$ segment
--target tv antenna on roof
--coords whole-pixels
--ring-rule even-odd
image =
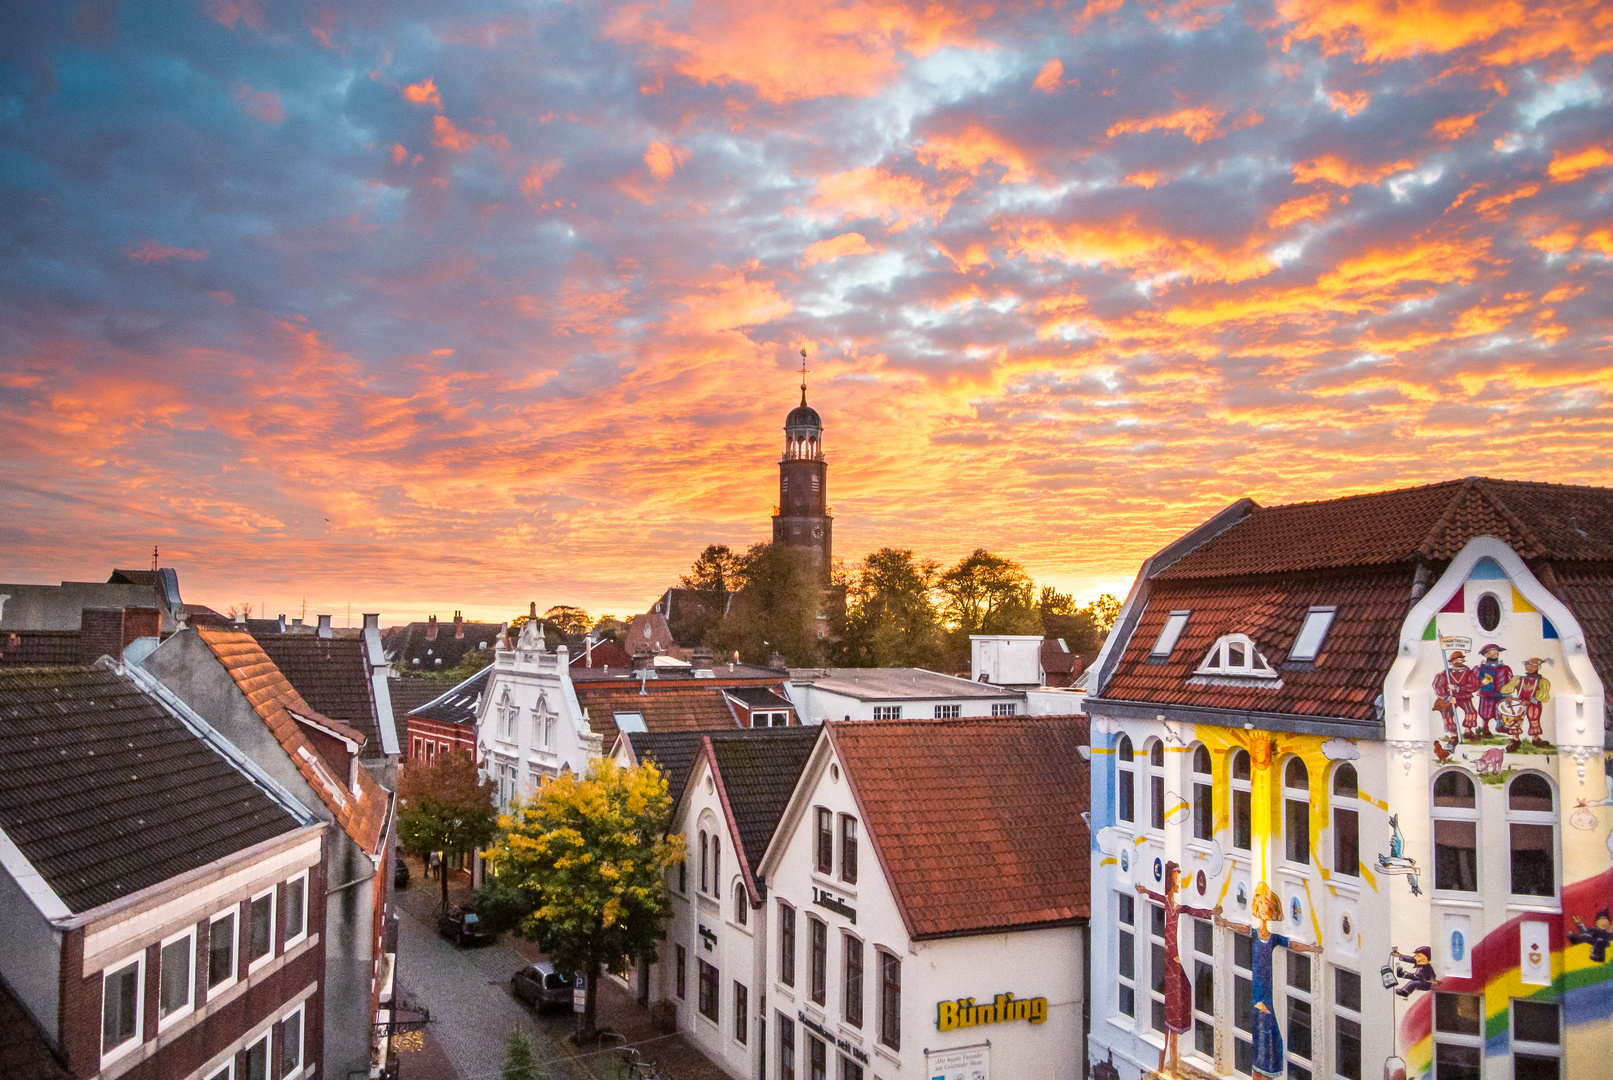
[[[152,570],[155,572],[158,568],[158,545],[153,545],[153,555]]]

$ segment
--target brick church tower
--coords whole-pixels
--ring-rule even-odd
[[[828,515],[826,484],[826,465],[822,444],[822,423],[817,412],[806,404],[805,353],[803,349],[801,403],[786,417],[784,452],[779,464],[780,481],[777,511],[773,518],[773,542],[810,549],[814,563],[828,576],[832,550],[832,518]]]

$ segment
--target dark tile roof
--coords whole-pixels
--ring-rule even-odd
[[[1089,743],[1086,717],[1035,717],[833,723],[828,732],[863,814],[866,831],[893,888],[912,937],[927,938],[1072,922],[1089,916],[1089,838],[1080,814],[1089,809],[1089,770],[1078,751]]]
[[[1396,654],[1401,626],[1412,604],[1412,568],[1394,568],[1301,575],[1272,575],[1254,580],[1156,581],[1147,605],[1103,689],[1103,698],[1377,722],[1376,702]],[[1280,676],[1280,680],[1240,680],[1243,685],[1201,685],[1188,682],[1218,638],[1232,632],[1246,633]],[[1291,664],[1285,660],[1311,605],[1338,607],[1315,663]],[[1172,610],[1192,611],[1169,659],[1158,661],[1148,656]]]
[[[1613,563],[1593,564],[1557,565],[1552,568],[1558,586],[1554,591],[1570,609],[1585,635],[1588,656],[1606,685],[1613,677]],[[1608,702],[1609,714],[1613,717],[1613,702]]]
[[[0,826],[67,906],[76,913],[88,910],[300,827],[298,819],[131,680],[97,667],[0,671]]]
[[[711,680],[665,684],[650,679],[641,694],[639,680],[573,683],[580,706],[588,710],[590,730],[601,735],[605,746],[613,746],[618,730],[614,717],[615,712],[641,713],[647,732],[737,727],[737,720],[720,687],[713,685]]]
[[[628,740],[635,760],[640,763],[653,761],[667,781],[669,796],[674,804],[680,799],[693,761],[700,751],[708,731],[694,729],[662,732],[622,732],[621,738]]]
[[[1525,559],[1613,561],[1613,489],[1474,478],[1324,501],[1259,508],[1155,575],[1158,580],[1242,576],[1334,568],[1448,561],[1477,535],[1492,535],[1510,544]]]
[[[727,806],[738,834],[742,865],[754,888],[752,869],[763,856],[794,791],[801,774],[822,731],[815,727],[745,729],[708,734],[707,738]]]
[[[794,709],[793,703],[771,687],[759,686],[729,688],[725,693],[743,703],[752,710],[761,710]]]
[[[380,757],[383,753],[378,726],[370,668],[363,638],[321,638],[315,635],[274,634],[253,635],[259,645],[308,704],[328,718],[336,720],[362,733],[365,739],[363,757]]]
[[[396,676],[389,676],[388,681],[389,698],[395,715],[406,714],[442,695],[450,685],[441,680],[417,678],[400,678]]]
[[[341,795],[333,794],[321,772],[301,751],[320,756],[291,714],[296,713],[318,723],[338,728],[343,726],[310,707],[251,635],[241,631],[202,628],[196,631],[282,745],[287,754],[343,830],[364,850],[374,856],[383,850],[388,794],[365,768],[356,769],[359,793],[356,797],[340,775],[335,776]],[[332,767],[320,757],[327,771]]]
[[[67,1080],[71,1074],[51,1050],[44,1034],[28,1011],[11,993],[4,983],[0,980],[0,1076],[10,1080]]]
[[[496,638],[505,632],[505,623],[462,623],[463,637],[457,637],[454,622],[438,620],[435,638],[429,638],[430,624],[426,622],[414,622],[389,629],[383,639],[383,646],[403,668],[412,671],[430,671],[450,669],[456,667],[466,652],[486,648],[490,660]]]
[[[1081,658],[1069,651],[1064,639],[1045,637],[1040,646],[1039,660],[1044,673],[1051,675],[1059,674],[1072,676],[1080,671]]]
[[[39,667],[77,664],[80,659],[81,632],[76,630],[21,630],[0,633],[0,667]]]
[[[438,696],[421,705],[409,710],[408,715],[443,722],[474,725],[477,719],[476,705],[485,693],[491,674],[492,668],[491,664],[479,673],[451,687],[443,688],[441,683],[435,684],[439,689]]]

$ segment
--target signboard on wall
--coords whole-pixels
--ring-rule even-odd
[[[989,1044],[977,1045],[947,1050],[925,1050],[927,1067],[924,1075],[930,1080],[990,1080]]]

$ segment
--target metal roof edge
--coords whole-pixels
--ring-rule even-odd
[[[484,676],[493,665],[490,663],[468,678],[453,686],[436,697],[410,710],[405,716],[414,716],[422,710],[442,702],[449,697],[476,680]]]
[[[72,917],[72,912],[43,876],[10,837],[0,827],[0,866],[15,881],[19,888],[45,919],[53,923]]]

